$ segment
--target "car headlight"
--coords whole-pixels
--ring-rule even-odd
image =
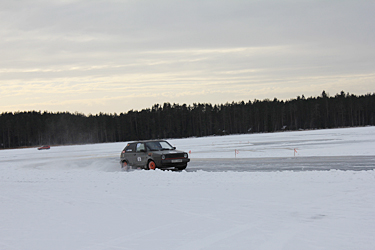
[[[165,160],[165,155],[162,155],[161,158],[163,160]]]
[[[188,154],[186,152],[184,155],[185,158],[188,158]]]

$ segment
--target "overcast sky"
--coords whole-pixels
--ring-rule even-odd
[[[318,96],[324,90],[333,96],[343,90],[357,95],[375,92],[375,1],[345,0],[330,1],[288,0],[271,1],[201,0],[176,1],[168,0],[107,0],[103,1],[87,0],[2,0],[0,6],[0,112],[37,110],[81,112],[87,114],[124,112],[151,108],[153,104],[166,102],[183,104],[204,103],[218,104],[268,98],[289,99],[299,96]]]

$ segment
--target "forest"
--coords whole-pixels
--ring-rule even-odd
[[[295,130],[318,129],[375,125],[375,93],[357,96],[352,94],[342,92],[330,97],[324,90],[320,96],[306,98],[302,95],[287,101],[272,99],[235,102],[217,105],[199,103],[191,105],[165,103],[161,105],[156,104],[150,108],[139,111],[131,110],[125,113],[86,115],[80,113],[60,112],[54,113],[45,111],[3,112],[0,116],[0,149],[38,146],[46,144],[51,145],[62,145],[113,142],[165,138],[180,138],[247,133],[257,133]]]

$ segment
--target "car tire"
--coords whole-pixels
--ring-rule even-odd
[[[155,170],[156,169],[156,165],[154,161],[152,160],[150,160],[147,165],[147,169],[150,170]]]
[[[127,162],[125,161],[121,163],[121,166],[123,170],[128,170],[129,168],[129,166]]]

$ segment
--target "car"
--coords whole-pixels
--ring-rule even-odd
[[[40,147],[39,146],[38,150],[46,150],[50,149],[50,146],[46,145],[44,145]]]
[[[190,160],[187,152],[180,151],[164,140],[150,140],[148,141],[137,141],[128,143],[121,153],[120,158],[120,162],[123,169],[127,170],[133,168],[137,168],[149,170],[153,170],[157,168],[164,170],[175,170],[179,171],[184,170],[187,166],[187,164]]]

